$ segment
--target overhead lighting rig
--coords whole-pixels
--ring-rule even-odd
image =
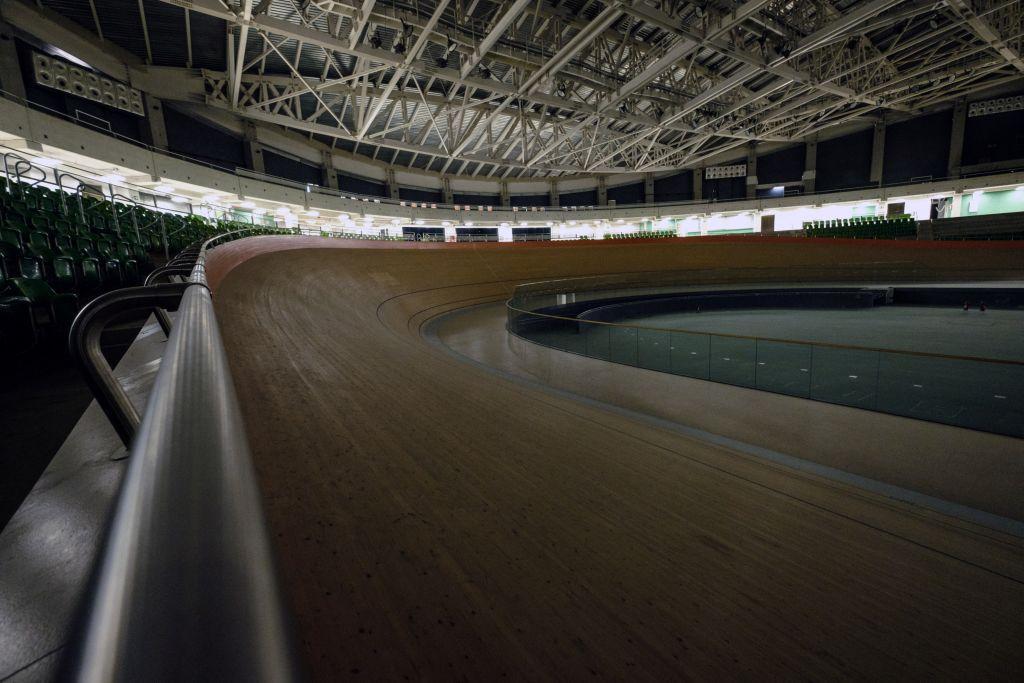
[[[410,25],[404,20],[401,20],[402,30],[396,39],[392,49],[397,54],[402,55],[406,53],[408,44],[412,42],[413,35],[414,31],[412,26]]]
[[[445,50],[441,56],[437,58],[436,63],[439,68],[447,68],[449,64],[449,56],[457,50],[457,43],[449,36],[447,39],[447,45]]]

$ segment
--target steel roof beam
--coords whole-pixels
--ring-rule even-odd
[[[557,52],[526,79],[521,89],[524,94],[531,94],[536,90],[543,78],[555,74],[562,68],[594,39],[617,21],[623,13],[623,5],[619,2],[612,2],[597,17],[575,35]]]
[[[532,0],[514,0],[511,6],[501,11],[500,15],[490,29],[487,35],[473,48],[472,52],[461,68],[461,77],[466,78],[486,56],[512,23],[520,16]]]
[[[363,31],[370,19],[375,2],[375,0],[363,0],[362,4],[355,12],[351,19],[352,21],[350,32],[348,38],[348,43],[350,48],[355,48]]]
[[[1024,72],[1024,60],[1019,52],[1011,47],[995,29],[984,19],[976,11],[972,0],[947,0],[949,5],[954,12],[970,26],[974,33],[1005,59],[1007,63],[1019,71]]]
[[[232,70],[233,77],[231,99],[233,106],[237,107],[238,103],[241,81],[241,76],[243,69],[249,29],[249,22],[252,17],[252,0],[244,0],[241,14],[240,15],[241,22],[239,30],[239,37],[236,48],[238,55],[226,54],[227,60],[235,59],[235,64]]]

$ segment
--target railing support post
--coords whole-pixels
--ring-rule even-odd
[[[69,348],[72,355],[77,359],[85,377],[86,381],[100,406],[114,427],[125,446],[129,448],[140,423],[139,413],[114,375],[110,366],[103,355],[100,343],[103,329],[118,316],[127,312],[157,308],[176,310],[184,292],[192,283],[171,283],[142,287],[127,288],[113,291],[100,296],[85,306],[79,313],[72,326],[69,338]]]

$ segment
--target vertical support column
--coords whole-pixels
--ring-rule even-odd
[[[803,187],[804,194],[813,194],[816,190],[817,145],[818,141],[817,134],[806,140],[805,147],[805,156],[804,171],[802,175]]]
[[[551,207],[559,207],[559,198],[558,183],[557,179],[549,179],[549,203]]]
[[[394,168],[388,167],[386,170],[386,188],[389,199],[399,199],[399,188],[396,179]]]
[[[446,176],[442,176],[442,199],[443,203],[450,205],[454,204],[453,194],[450,177]]]
[[[963,208],[963,193],[958,191],[953,194],[951,208],[949,216],[951,218],[960,217],[964,215]]]
[[[599,176],[598,179],[597,194],[598,206],[607,206],[607,191],[606,176]]]
[[[244,159],[247,168],[258,173],[265,173],[265,169],[262,146],[258,140],[257,130],[255,124],[251,121],[243,121]]]
[[[703,180],[705,171],[703,166],[694,168],[692,172],[692,194],[694,200],[703,200]]]
[[[321,150],[321,186],[336,190],[338,189],[338,179],[333,162],[333,155],[330,149]]]
[[[963,147],[968,107],[965,98],[959,98],[954,105],[948,162],[947,175],[951,177],[959,177],[962,164]]]
[[[654,173],[649,172],[644,174],[644,200],[646,204],[654,204]]]
[[[758,183],[757,172],[757,166],[756,143],[750,142],[747,148],[747,157],[746,198],[756,198],[756,187]]]
[[[144,93],[144,98],[146,109],[149,134],[149,144],[160,149],[168,149],[168,140],[165,122],[163,114],[163,106],[161,100],[148,93]]]
[[[884,160],[886,125],[884,121],[874,124],[874,131],[872,152],[870,174],[869,178],[870,182],[877,185],[881,185],[883,180]]]
[[[503,180],[500,183],[499,191],[500,195],[500,202],[502,207],[510,207],[510,195],[509,191],[508,182]]]
[[[5,22],[0,21],[0,87],[24,100],[26,94],[15,43],[13,28]]]

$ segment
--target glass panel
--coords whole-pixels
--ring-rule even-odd
[[[875,404],[879,352],[864,350],[834,348],[814,345],[812,349],[811,372],[811,388],[810,397],[817,400],[871,409]]]
[[[616,326],[610,326],[610,332],[609,344],[610,348],[610,361],[636,366],[637,362],[637,332],[636,328]]]
[[[684,376],[743,386],[1013,436],[1024,437],[1024,365],[848,348],[770,341],[667,330],[638,328],[558,319],[540,314],[509,312],[508,328],[539,344],[600,359]],[[548,294],[531,295],[532,304],[553,303],[554,297]]]
[[[536,315],[524,315],[518,323],[521,335],[539,344],[578,354],[586,354],[586,336],[580,332],[577,322]]]
[[[715,381],[742,386],[755,387],[755,377],[756,343],[754,339],[726,337],[711,335],[710,350],[710,378]]]
[[[638,329],[638,338],[637,342],[638,352],[638,365],[643,368],[664,372],[671,372],[671,352],[670,333],[666,330]]]
[[[670,372],[680,375],[702,379],[709,379],[709,335],[672,331],[670,335]]]
[[[1013,365],[882,352],[879,363],[879,390],[877,410],[976,429],[1020,436],[1024,434],[1024,367]]]
[[[989,393],[984,399],[988,402],[986,407],[990,412],[988,420],[978,421],[968,425],[981,429],[988,429],[1000,433],[1024,438],[1024,366],[999,364],[998,368],[989,368],[985,375],[992,378],[986,386]],[[973,365],[982,365],[980,362]]]
[[[610,360],[610,332],[613,327],[606,325],[588,324],[584,325],[581,323],[586,340],[586,355],[603,360]]]
[[[552,330],[548,333],[549,337],[557,347],[570,352],[585,355],[587,341],[583,330],[580,330],[578,325],[572,321],[553,321]]]
[[[758,389],[797,396],[806,397],[810,395],[811,363],[811,345],[757,340],[757,351],[756,385]]]
[[[963,413],[964,403],[969,400],[966,392],[969,379],[958,376],[963,368],[956,362],[946,359],[887,353],[881,353],[879,360],[877,409],[884,411],[924,419],[948,422]]]

